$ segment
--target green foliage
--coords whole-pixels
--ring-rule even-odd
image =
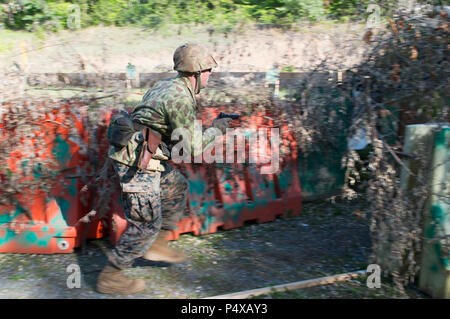
[[[8,52],[14,48],[14,42],[12,41],[3,41],[3,39],[0,43],[0,54],[3,54]]]
[[[24,29],[30,31],[37,28],[37,26],[44,26],[52,30],[56,29],[59,25],[56,16],[53,11],[50,10],[45,1],[41,0],[24,0],[19,3],[14,3],[11,5],[5,7],[6,14],[3,17],[5,26],[13,30],[20,29]]]
[[[5,12],[0,18],[9,29],[16,29],[36,30],[38,25],[43,26],[45,30],[50,29],[56,30],[60,27],[68,28],[67,22],[69,17],[74,12],[70,9],[75,5],[79,6],[81,15],[80,19],[82,27],[102,24],[122,26],[131,25],[138,25],[153,29],[157,29],[167,24],[198,24],[205,23],[212,24],[217,30],[226,31],[243,22],[252,21],[260,23],[289,25],[300,20],[320,21],[328,17],[337,18],[363,12],[367,5],[368,1],[345,0],[334,0],[326,7],[323,0],[206,0],[199,1],[191,0],[33,0],[3,0]]]
[[[110,25],[119,24],[121,13],[125,10],[128,5],[128,1],[124,0],[97,0],[95,6],[92,6],[90,16],[92,24],[97,24],[101,23],[105,25]]]
[[[57,19],[62,27],[67,27],[66,23],[69,14],[69,10],[71,5],[71,3],[63,2],[49,2],[48,4],[47,2],[48,8],[52,13],[52,16]]]
[[[281,70],[281,72],[295,72],[295,67],[291,65],[286,65],[288,66],[284,66]]]
[[[350,0],[335,0],[330,2],[327,8],[331,17],[336,18],[341,18],[352,15],[359,14],[365,11],[368,6],[369,1],[365,0],[366,1]]]
[[[304,0],[300,1],[296,0],[267,0],[263,1],[253,0],[239,0],[234,2],[244,7],[245,7],[247,12],[250,17],[258,22],[265,23],[293,23],[302,18],[306,18],[313,21],[318,21],[327,15],[323,4],[323,0]]]
[[[216,26],[225,28],[231,24],[235,24],[246,18],[246,13],[230,0],[221,0],[201,1],[188,0],[176,2],[168,0],[157,0],[149,2],[135,1],[129,6],[123,8],[120,16],[116,21],[116,25],[140,25],[154,29],[159,28],[165,24],[170,23],[174,24],[205,23],[210,23]]]

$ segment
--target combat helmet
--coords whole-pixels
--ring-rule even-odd
[[[215,60],[205,47],[199,44],[193,43],[186,43],[177,48],[175,52],[173,57],[174,65],[174,69],[182,74],[194,74],[196,77],[197,87],[195,90],[197,94],[199,93],[201,88],[200,73],[218,66],[217,62]]]

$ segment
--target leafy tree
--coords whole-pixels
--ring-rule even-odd
[[[9,3],[4,6],[4,8],[7,14],[5,15],[4,20],[6,27],[13,29],[21,29],[32,30],[34,26],[42,25],[51,21],[56,22],[55,16],[51,10],[50,11],[45,1],[41,0],[22,0],[15,3]]]

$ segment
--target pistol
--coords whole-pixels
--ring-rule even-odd
[[[238,119],[240,118],[240,114],[234,113],[227,113],[221,112],[218,117],[219,119],[224,118],[229,118],[234,119],[232,120]]]

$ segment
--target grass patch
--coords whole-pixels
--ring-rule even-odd
[[[8,277],[10,278],[8,279],[16,281],[23,280],[28,278],[28,276],[24,274],[20,274],[16,275],[12,275]]]

